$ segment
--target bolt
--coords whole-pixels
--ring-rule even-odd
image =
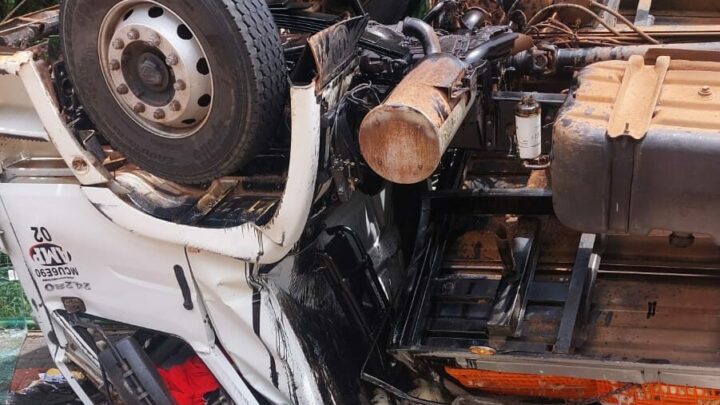
[[[156,109],[153,114],[153,118],[157,120],[160,120],[165,118],[165,113],[163,109]]]
[[[117,86],[116,90],[119,94],[123,95],[128,93],[129,90],[127,86],[128,85],[122,84],[118,86]]]
[[[77,157],[72,160],[71,165],[73,170],[77,172],[82,173],[86,172],[88,169],[88,165],[86,161],[82,158],[81,157]]]
[[[125,44],[123,40],[119,38],[117,38],[113,40],[111,44],[114,49],[119,50],[124,48]]]
[[[180,111],[181,107],[181,103],[179,101],[175,100],[173,100],[169,105],[169,109],[174,112]]]
[[[146,108],[146,106],[142,103],[136,103],[133,107],[133,111],[138,114],[145,112]]]
[[[177,91],[182,91],[186,89],[186,83],[182,80],[176,80],[176,82],[174,84],[174,89]]]
[[[707,97],[712,95],[712,91],[710,86],[706,85],[704,86],[702,86],[700,90],[698,92],[699,95],[703,97]]]
[[[120,69],[121,65],[119,61],[115,59],[114,59],[109,62],[109,68],[114,71],[116,71]]]
[[[170,53],[166,58],[166,64],[170,66],[172,66],[176,65],[179,61],[179,59],[177,55],[173,53]]]
[[[138,30],[133,28],[134,29],[130,29],[127,34],[127,38],[130,40],[137,40],[139,37],[140,36]]]
[[[160,36],[156,33],[151,33],[147,41],[147,44],[154,47],[158,47],[160,45],[161,41],[161,40]]]
[[[538,54],[534,56],[534,63],[536,68],[539,69],[545,69],[549,63],[548,59],[545,55],[541,54]]]

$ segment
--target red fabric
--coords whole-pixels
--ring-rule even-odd
[[[158,367],[158,372],[165,382],[171,394],[178,405],[204,405],[203,397],[206,393],[214,391],[218,389],[219,385],[212,374],[199,357],[194,356],[187,359],[184,363],[174,366],[166,370]]]

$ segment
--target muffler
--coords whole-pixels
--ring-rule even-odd
[[[380,176],[394,183],[407,184],[417,183],[430,177],[440,164],[442,157],[466,116],[475,98],[476,86],[468,82],[467,64],[455,56],[437,51],[435,46],[425,46],[427,55],[397,86],[385,101],[366,116],[360,127],[359,140],[361,152],[368,165]]]

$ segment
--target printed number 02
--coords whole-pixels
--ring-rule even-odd
[[[52,238],[47,228],[43,227],[31,227],[31,231],[33,232],[34,238],[37,242],[51,242]]]

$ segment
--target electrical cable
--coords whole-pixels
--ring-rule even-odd
[[[626,18],[621,14],[614,10],[594,0],[592,3],[593,6],[601,9],[611,14],[619,19],[631,29],[637,33],[642,37],[648,41],[654,44],[659,44],[661,43],[647,34]]]

